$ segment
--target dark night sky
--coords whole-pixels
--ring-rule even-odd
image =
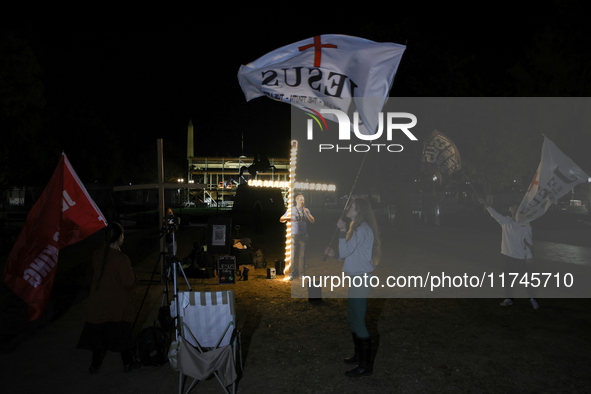
[[[173,19],[161,23],[86,21],[54,25],[45,30],[35,26],[38,56],[43,68],[47,99],[65,105],[82,100],[103,113],[109,123],[133,139],[140,138],[160,138],[173,139],[179,132],[184,139],[188,119],[202,124],[201,136],[222,133],[229,138],[230,146],[240,146],[240,130],[252,135],[259,128],[275,133],[277,113],[289,119],[289,107],[263,98],[247,103],[237,81],[239,67],[281,46],[320,34],[346,34],[364,37],[365,33],[383,35],[383,39],[403,44],[402,40],[409,40],[409,48],[401,64],[401,73],[416,39],[416,45],[444,45],[448,51],[459,55],[472,54],[492,45],[496,35],[495,21],[480,27],[481,34],[462,34],[476,27],[461,17],[446,21],[439,18],[409,14],[392,17],[391,21],[367,23],[336,22],[321,18],[315,23],[308,23],[305,18],[292,18],[289,22],[254,20],[249,17],[223,19],[216,30],[197,21],[189,22]],[[406,29],[396,26],[399,19]],[[424,59],[435,65],[437,60]],[[396,93],[396,81],[392,90]]]
[[[289,139],[290,106],[261,97],[247,103],[238,83],[237,74],[239,67],[278,47],[321,34],[343,34],[408,45],[391,91],[391,96],[504,95],[498,89],[508,67],[514,65],[548,25],[555,23],[556,15],[551,2],[547,6],[535,15],[499,6],[493,10],[472,11],[444,7],[427,9],[396,6],[387,10],[372,10],[366,13],[325,11],[298,9],[296,14],[265,9],[264,5],[252,12],[237,10],[230,16],[209,11],[198,16],[135,20],[114,20],[90,17],[67,21],[48,19],[20,25],[14,21],[12,28],[29,27],[31,45],[43,70],[42,79],[47,106],[55,116],[47,137],[58,139],[76,169],[76,160],[82,160],[73,150],[89,141],[84,124],[87,118],[99,125],[92,129],[93,138],[104,138],[100,133],[101,127],[117,135],[127,156],[148,155],[155,158],[156,139],[163,138],[165,145],[182,155],[186,152],[186,132],[189,119],[195,124],[195,155],[240,155],[241,133],[244,133],[244,154],[251,155],[258,146],[272,156],[286,156]],[[491,82],[482,84],[484,91],[463,93],[454,87],[454,81],[441,81],[431,89],[417,82],[427,75],[425,85],[441,71],[441,56],[469,60],[469,66],[463,71],[468,77]],[[82,121],[60,128],[61,119],[72,115],[81,117]]]

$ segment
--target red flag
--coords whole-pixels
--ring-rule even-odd
[[[66,156],[62,153],[61,159],[48,185],[29,213],[18,238],[10,254],[2,277],[6,284],[29,305],[29,315],[32,322],[40,317],[48,301],[54,281],[59,250],[83,239],[107,225],[101,212],[89,195],[70,164]]]

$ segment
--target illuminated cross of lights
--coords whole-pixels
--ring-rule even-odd
[[[281,181],[248,180],[248,186],[262,187],[288,188],[288,203],[287,212],[292,212],[293,204],[293,199],[295,190],[327,191],[336,191],[336,186],[333,184],[327,184],[303,182],[296,182],[295,172],[297,164],[297,148],[298,144],[296,140],[291,141],[289,182]],[[288,271],[291,265],[292,250],[291,233],[291,221],[286,221],[286,228],[285,262],[286,265],[283,274]],[[288,278],[283,279],[287,280]]]

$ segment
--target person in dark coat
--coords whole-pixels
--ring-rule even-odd
[[[129,372],[133,366],[132,339],[132,326],[135,316],[135,309],[132,302],[131,291],[138,283],[138,278],[134,273],[129,258],[119,250],[124,240],[124,234],[123,227],[117,223],[112,223],[107,227],[105,237],[106,244],[105,248],[95,251],[93,258],[93,265],[94,273],[88,303],[86,321],[77,346],[78,349],[84,349],[92,351],[92,361],[89,371],[92,375],[98,372],[107,351],[120,352],[125,372]]]

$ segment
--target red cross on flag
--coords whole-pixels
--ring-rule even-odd
[[[530,186],[520,205],[516,215],[516,220],[518,224],[525,224],[543,215],[552,204],[556,204],[559,198],[563,196],[573,189],[579,183],[587,182],[589,178],[587,174],[580,169],[572,160],[561,152],[551,140],[544,136],[541,160]]]
[[[406,46],[390,43],[378,43],[366,39],[342,35],[321,35],[294,43],[273,51],[246,65],[241,66],[238,73],[238,79],[247,101],[262,96],[287,103],[306,110],[338,109],[348,114],[356,110],[367,129],[364,134],[374,134],[378,124],[379,113],[386,101],[403,53]],[[328,114],[327,119],[338,121],[334,115]]]
[[[29,316],[31,321],[40,317],[48,301],[53,285],[56,271],[59,250],[83,239],[106,226],[106,221],[101,212],[89,195],[70,164],[66,156],[62,154],[59,163],[46,188],[29,213],[20,234],[9,255],[2,277],[6,284],[29,305]]]

